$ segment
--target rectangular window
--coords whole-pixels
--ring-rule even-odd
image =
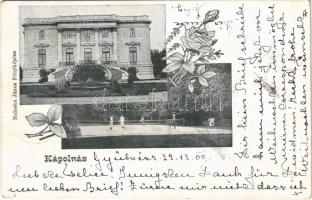
[[[105,63],[109,63],[110,59],[110,49],[108,48],[103,48],[102,51],[102,62]]]
[[[74,35],[74,31],[68,30],[66,31],[64,31],[64,38],[70,38],[74,37],[75,33]]]
[[[84,33],[84,37],[86,40],[90,40],[91,38],[91,32],[93,31],[89,30],[85,30]]]
[[[130,62],[132,64],[136,64],[137,62],[137,47],[131,47],[129,48]]]
[[[45,36],[44,30],[40,30],[39,33],[39,40],[44,40]]]
[[[84,51],[84,61],[87,63],[91,63],[92,61],[92,48],[85,48]]]
[[[130,37],[135,37],[135,30],[136,29],[132,28],[130,30]]]
[[[73,55],[73,49],[71,48],[67,48],[66,51],[66,64],[69,65],[73,64],[74,60]]]
[[[108,30],[104,30],[103,29],[102,34],[103,39],[104,37],[108,37],[109,31]]]
[[[44,49],[39,49],[38,52],[38,64],[40,68],[42,68],[46,66],[46,50]]]

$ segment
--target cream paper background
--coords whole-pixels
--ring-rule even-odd
[[[4,2],[1,6],[1,131],[1,178],[2,196],[8,198],[15,196],[5,191],[12,185],[17,186],[25,184],[30,185],[40,185],[42,180],[36,180],[18,181],[11,178],[17,164],[22,165],[24,169],[36,169],[41,172],[49,169],[60,171],[60,165],[52,163],[44,164],[44,154],[50,154],[62,156],[71,155],[85,155],[91,158],[93,151],[106,156],[113,155],[117,151],[113,149],[85,150],[61,150],[61,138],[53,137],[39,143],[37,139],[28,139],[24,137],[24,133],[36,131],[28,125],[25,116],[33,112],[46,113],[50,105],[44,105],[18,106],[18,121],[12,120],[12,91],[11,70],[12,54],[15,50],[19,56],[19,28],[18,5],[91,5],[108,4],[112,5],[125,4],[153,4],[157,2],[143,2],[16,2]],[[249,138],[256,137],[255,128],[258,121],[254,121],[260,116],[253,110],[256,106],[253,92],[258,88],[251,88],[255,75],[252,70],[247,72],[248,89],[252,92],[248,93],[248,114],[250,126],[244,131],[236,127],[238,123],[239,100],[241,93],[234,90],[234,84],[240,78],[235,69],[239,64],[236,58],[240,56],[238,50],[239,42],[234,36],[237,32],[238,26],[233,26],[232,33],[224,30],[216,30],[216,36],[219,40],[215,49],[221,49],[224,55],[215,62],[232,63],[232,80],[233,96],[232,100],[233,126],[233,147],[225,148],[187,148],[165,149],[118,149],[122,153],[128,152],[129,154],[141,151],[147,154],[157,154],[170,153],[176,155],[187,153],[194,155],[199,153],[207,155],[207,159],[200,162],[183,162],[179,161],[168,163],[158,162],[146,164],[135,162],[127,162],[126,165],[133,170],[145,169],[151,166],[155,169],[174,168],[181,172],[197,172],[202,166],[207,166],[213,170],[220,169],[228,172],[233,171],[233,166],[238,166],[241,171],[249,171],[251,165],[265,170],[269,170],[276,173],[280,173],[280,168],[274,168],[271,161],[242,160],[234,156],[234,152],[238,152],[241,147],[242,136],[248,134]],[[60,192],[54,193],[48,192],[26,193],[20,193],[15,197],[39,198],[97,198],[106,199],[119,198],[123,199],[127,198],[146,199],[162,198],[166,199],[173,198],[248,198],[297,198],[288,191],[254,191],[250,190],[214,191],[209,190],[188,192],[182,191],[160,191],[155,192],[145,191],[134,192],[124,191],[117,197],[108,193],[72,193]],[[201,10],[218,9],[223,19],[231,19],[238,18],[235,14],[242,2],[238,1],[204,2],[196,2],[200,5],[206,4]],[[296,17],[299,12],[292,12],[298,9],[309,9],[309,1],[275,1],[275,6],[280,10],[284,10],[288,19]],[[196,21],[195,16],[186,16],[180,15],[171,8],[178,5],[175,1],[156,3],[166,3],[166,25],[167,35],[172,29],[173,21]],[[243,2],[249,10],[246,14],[246,28],[249,35],[255,30],[254,26],[248,22],[248,15],[254,15],[254,11],[260,8],[265,8],[272,3],[265,1],[258,2]],[[311,194],[311,185],[309,180],[311,176],[310,170],[307,176],[301,179],[306,183],[308,188],[299,198],[308,198]],[[302,80],[307,84],[307,90],[310,91],[310,77],[305,80],[296,79],[298,86]],[[194,180],[194,184],[199,183],[211,183],[211,178]],[[79,179],[64,180],[64,183],[72,183],[79,184]],[[195,5],[195,2],[183,2],[178,2],[183,6]],[[251,139],[249,149],[255,148],[257,142]],[[299,126],[298,131],[298,140],[302,139],[299,133],[304,128]],[[309,55],[309,38],[306,38],[307,44],[307,55]],[[285,179],[278,177],[279,183],[286,184]],[[310,110],[310,104],[308,104],[308,119],[311,119]],[[309,64],[310,60],[308,56],[308,64],[307,73],[310,74]],[[311,103],[310,93],[308,93],[307,102]],[[267,180],[276,183],[276,178]],[[311,134],[310,124],[307,133]],[[309,154],[309,169],[311,159]],[[180,179],[176,183],[184,182]],[[307,27],[307,36],[310,31]],[[292,181],[291,177],[286,181]],[[281,131],[280,126],[277,133]],[[309,148],[311,147],[309,140]]]

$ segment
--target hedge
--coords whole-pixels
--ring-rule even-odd
[[[92,64],[80,64],[75,66],[74,67],[73,76],[72,81],[77,82],[84,82],[101,81],[105,81],[105,73],[106,73],[105,69],[102,65]]]

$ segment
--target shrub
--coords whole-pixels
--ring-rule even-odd
[[[137,75],[136,77],[137,71],[136,67],[129,67],[127,71],[128,73],[128,83],[132,84],[134,81],[138,80]]]
[[[166,60],[164,60],[162,59],[166,57],[166,50],[164,49],[160,51],[157,49],[153,49],[155,50],[151,50],[151,58],[153,65],[153,70],[155,77],[160,79],[161,78],[166,78],[167,76],[167,74],[161,71],[166,67]]]
[[[137,94],[148,94],[152,92],[154,88],[157,92],[163,91],[167,91],[167,83],[139,83],[137,82],[133,84],[133,88],[132,88],[135,92]]]
[[[73,75],[72,81],[79,82],[91,82],[95,81],[100,82],[105,81],[105,70],[103,66],[102,65],[90,64],[82,64],[74,66]]]
[[[67,81],[63,80],[60,80],[55,82],[55,87],[58,92],[65,92],[67,87],[68,87]]]
[[[54,72],[56,70],[54,69],[53,68],[48,70],[44,69],[40,69],[39,73],[40,77],[39,81],[37,82],[42,83],[49,81],[48,80],[48,75]]]
[[[21,66],[19,66],[19,78],[21,82],[23,78],[23,71]]]
[[[119,83],[116,81],[112,81],[110,84],[110,89],[114,92],[120,93],[121,91],[121,87],[120,83]]]

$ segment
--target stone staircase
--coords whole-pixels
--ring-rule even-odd
[[[70,81],[72,79],[73,73],[73,66],[71,67],[69,67],[57,70],[54,72],[48,75],[48,82],[52,83],[59,82],[66,80]],[[128,72],[125,71],[115,66],[111,66],[107,65],[105,67],[106,71],[106,75],[105,75],[107,79],[115,81],[127,81],[128,77]]]
[[[60,82],[58,81],[66,80],[66,78],[65,78],[70,70],[72,69],[72,67],[68,67],[66,68],[65,68],[57,70],[54,72],[48,75],[48,82],[51,83]]]
[[[155,78],[153,71],[153,68],[151,67],[139,67],[138,66],[137,71],[138,69],[137,78],[141,80],[156,79]]]
[[[128,80],[128,72],[125,71],[120,69],[120,68],[115,67],[111,67],[107,66],[108,70],[111,72],[111,76],[110,80],[115,81],[124,81]]]

